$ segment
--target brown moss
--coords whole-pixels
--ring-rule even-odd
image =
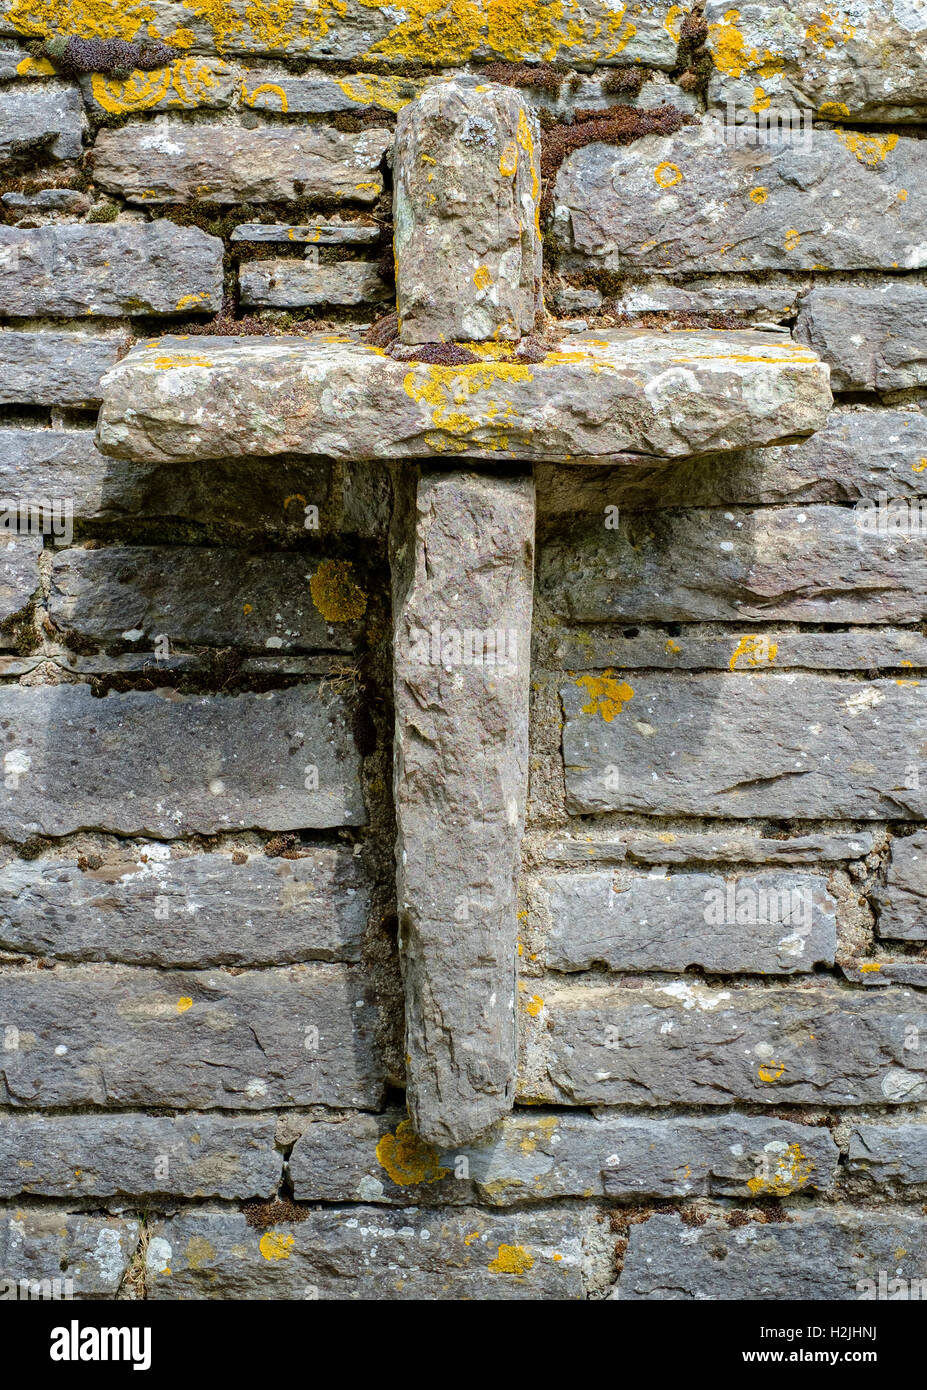
[[[601,82],[601,86],[604,93],[608,95],[631,94],[637,96],[645,83],[652,75],[651,70],[645,67],[611,68]]]
[[[429,343],[417,345],[404,345],[394,342],[387,350],[389,355],[396,360],[444,366],[456,366],[477,363],[479,359],[472,351],[453,343]]]
[[[386,349],[398,336],[399,327],[397,313],[390,312],[375,322],[364,336],[364,341],[370,345]]]
[[[115,38],[101,40],[58,35],[47,40],[42,47],[42,53],[62,74],[75,77],[92,73],[105,73],[128,77],[133,70],[152,70],[170,65],[177,58],[182,56],[180,50],[159,42],[146,45]]]
[[[487,81],[511,86],[532,88],[554,92],[558,91],[567,74],[567,70],[556,65],[547,63],[535,64],[518,64],[497,61],[485,65],[480,71],[480,76]]]
[[[311,1207],[302,1207],[290,1200],[278,1198],[264,1201],[254,1200],[243,1203],[241,1209],[248,1225],[257,1229],[268,1229],[276,1225],[296,1224],[306,1220],[311,1212]]]

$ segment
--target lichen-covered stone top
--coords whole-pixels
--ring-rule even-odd
[[[141,344],[105,376],[97,440],[104,453],[125,459],[173,461],[296,454],[346,459],[411,459],[439,456],[602,463],[627,462],[629,453],[671,458],[766,445],[809,434],[823,425],[831,402],[827,368],[812,351],[771,334],[748,332],[640,332],[623,330],[571,336],[537,363],[521,360],[503,345],[470,345],[480,361],[452,367],[396,360],[348,335],[315,335],[305,338],[161,338]]]

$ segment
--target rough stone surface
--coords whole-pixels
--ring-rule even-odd
[[[0,1132],[0,1195],[7,1198],[23,1194],[51,1197],[127,1195],[242,1198],[272,1196],[280,1182],[283,1158],[274,1149],[275,1118],[239,1117],[205,1114],[169,1118],[137,1114],[40,1116],[7,1114]]]
[[[777,839],[762,836],[752,826],[721,827],[715,831],[677,830],[649,834],[631,829],[621,834],[596,838],[585,834],[572,839],[553,837],[542,848],[545,858],[553,862],[594,864],[598,862],[618,863],[625,860],[661,865],[712,862],[759,864],[798,864],[815,865],[822,861],[859,860],[872,852],[876,840],[872,831],[865,831],[852,835],[835,835],[822,832]]]
[[[827,1129],[759,1117],[729,1116],[661,1120],[601,1114],[595,1116],[535,1111],[515,1113],[501,1121],[482,1142],[440,1152],[406,1135],[402,1114],[353,1116],[341,1123],[313,1122],[297,1142],[288,1165],[298,1200],[337,1202],[368,1201],[390,1204],[481,1201],[493,1206],[570,1197],[654,1197],[788,1195],[796,1191],[832,1188],[839,1152]]]
[[[354,136],[323,126],[263,126],[253,129],[224,125],[191,124],[168,118],[161,124],[146,128],[145,134],[131,124],[115,130],[100,130],[95,147],[94,177],[99,186],[145,205],[179,203],[195,197],[217,204],[292,200],[299,197],[332,198],[367,204],[375,203],[384,189],[380,163],[390,141],[389,131],[371,127]]]
[[[375,222],[358,219],[349,221],[333,218],[300,225],[277,223],[244,223],[235,228],[230,235],[230,241],[302,243],[317,245],[338,245],[367,244],[377,241],[380,235],[380,226]]]
[[[125,116],[144,112],[201,109],[223,109],[232,104],[240,85],[235,69],[226,63],[193,56],[179,57],[168,66],[148,71],[134,71],[128,76],[94,73],[81,78],[80,85],[87,107],[97,115]]]
[[[265,695],[179,696],[174,691],[128,692],[95,699],[88,686],[64,685],[34,689],[0,686],[0,725],[5,776],[0,792],[0,832],[18,841],[36,834],[63,835],[89,825],[121,834],[150,834],[164,838],[257,826],[277,830],[364,823],[358,763],[343,701],[311,684]]]
[[[734,149],[721,122],[710,117],[671,136],[649,135],[622,148],[595,142],[567,156],[556,182],[554,225],[569,266],[594,265],[610,272],[636,269],[686,271],[913,269],[927,265],[927,225],[922,200],[917,194],[927,175],[927,152],[922,141],[905,137],[869,137],[839,130],[815,129],[809,151],[763,146],[753,150]]]
[[[408,1105],[418,1134],[432,1142],[459,1143],[474,1136],[511,1108],[515,1065],[514,982],[517,927],[515,886],[527,788],[529,680],[534,521],[534,483],[452,473],[428,475],[418,483],[414,552],[397,594],[394,669],[396,721],[394,788],[398,829],[396,855],[401,958],[406,991],[406,1044],[409,1072]]]
[[[902,1297],[921,1296],[910,1293],[911,1282],[922,1288],[927,1245],[927,1225],[922,1216],[893,1213],[856,1212],[838,1208],[831,1211],[793,1211],[787,1223],[751,1224],[732,1228],[715,1220],[697,1229],[683,1223],[678,1216],[658,1214],[632,1227],[622,1275],[612,1296],[622,1300],[757,1300],[800,1302],[807,1300],[848,1301],[879,1298],[879,1278],[902,1281],[894,1287],[906,1290]]]
[[[550,925],[544,933],[546,965],[558,971],[588,970],[597,963],[614,970],[684,971],[694,964],[709,972],[783,974],[812,970],[817,963],[832,965],[836,948],[835,904],[822,877],[780,873],[733,877],[698,873],[636,878],[616,884],[611,873],[560,874],[540,881]]]
[[[812,108],[821,118],[867,121],[923,121],[927,115],[927,16],[920,5],[879,0],[827,10],[816,0],[791,0],[787,3],[746,3],[733,10],[727,0],[706,0],[705,15],[709,28],[707,44],[717,71],[709,85],[709,99],[721,107],[732,101],[737,108],[755,107],[758,89],[776,107]]]
[[[422,97],[401,109],[397,124],[394,151],[395,182],[394,205],[397,298],[401,341],[411,344],[448,340],[514,339],[531,332],[539,304],[542,252],[537,210],[540,187],[540,128],[515,88],[457,81],[428,88]]]
[[[136,348],[107,377],[97,440],[105,453],[147,462],[303,453],[341,459],[428,457],[447,453],[477,458],[596,462],[620,459],[630,450],[669,457],[769,443],[807,434],[824,423],[831,401],[826,368],[811,354],[774,336],[748,333],[642,333],[609,331],[596,338],[570,334],[565,351],[548,353],[542,364],[490,360],[454,368],[399,362],[357,342],[325,342],[318,339],[162,339]]]
[[[269,259],[242,264],[240,272],[241,302],[244,307],[292,308],[317,305],[331,305],[337,307],[355,307],[392,299],[392,289],[381,277],[378,265],[374,262],[346,261],[331,265],[315,264],[289,259]]]
[[[137,1220],[64,1213],[53,1208],[23,1209],[19,1207],[0,1213],[0,1282],[26,1280],[42,1289],[45,1281],[62,1280],[60,1297],[64,1296],[66,1280],[73,1280],[73,1297],[83,1299],[113,1299],[119,1291],[138,1243],[140,1226]]]
[[[919,941],[927,941],[927,830],[918,830],[914,835],[893,839],[890,861],[885,884],[876,887],[873,894],[877,910],[877,931],[883,938]]]
[[[681,982],[643,990],[573,984],[550,987],[543,980],[525,1008],[527,1033],[520,1093],[543,1102],[582,1105],[635,1104],[726,1105],[740,1101],[769,1106],[789,1104],[902,1104],[923,1100],[927,1091],[925,1054],[905,1046],[912,1028],[922,1032],[927,1023],[924,1000],[904,989],[867,993],[845,989],[723,989]]]
[[[0,534],[0,618],[1,625],[26,606],[39,587],[38,560],[43,548],[42,536],[17,535],[12,537]],[[0,497],[0,509],[4,509],[9,499]]]
[[[923,686],[886,679],[867,682],[806,674],[754,675],[639,674],[633,687],[617,675],[581,676],[560,689],[566,717],[563,738],[568,810],[577,813],[624,809],[660,814],[869,819],[924,816],[927,805],[927,786],[911,787],[907,769],[927,731]]]
[[[17,1108],[88,1107],[121,1109],[154,1105],[190,1109],[258,1110],[281,1106],[316,1104],[376,1108],[382,1097],[382,1078],[373,1039],[378,1011],[367,980],[358,971],[338,965],[316,965],[237,973],[221,971],[171,972],[115,965],[79,965],[53,970],[0,975],[0,1010],[5,1040],[0,1059],[0,1102]]]
[[[902,1186],[927,1184],[927,1125],[914,1123],[898,1125],[866,1123],[858,1125],[850,1134],[848,1160],[849,1170],[854,1176],[865,1176],[875,1185],[896,1183]]]
[[[73,858],[13,861],[0,869],[0,944],[5,950],[76,961],[105,960],[165,967],[228,966],[358,960],[369,907],[369,889],[360,859],[344,848],[316,847],[298,859],[270,858],[253,853],[241,864],[228,851],[178,857],[164,845],[149,845],[99,856],[99,867],[80,866]]]
[[[31,229],[0,227],[0,301],[7,316],[117,316],[219,311],[222,303],[222,242],[195,227],[182,227],[161,219],[151,223],[115,223],[108,225],[59,224]]]
[[[281,652],[323,650],[349,652],[356,648],[361,630],[358,617],[346,618],[364,607],[367,599],[360,586],[349,594],[355,606],[331,609],[324,598],[325,617],[313,600],[310,584],[317,577],[320,586],[336,561],[317,561],[294,551],[255,555],[229,548],[157,547],[116,547],[89,550],[74,548],[56,553],[47,610],[58,628],[106,644],[132,643],[140,649],[151,648],[159,635],[168,636],[171,646],[240,647]]]
[[[457,1208],[446,1211],[391,1210],[360,1205],[343,1210],[311,1209],[305,1221],[274,1226],[265,1232],[249,1227],[241,1213],[188,1212],[154,1225],[148,1249],[149,1298],[158,1299],[258,1299],[465,1300],[560,1299],[583,1297],[583,1228],[572,1211],[499,1213]]]
[[[888,281],[878,287],[817,287],[804,298],[795,331],[797,340],[813,346],[831,365],[834,391],[889,391],[927,385],[927,285],[906,280]]]
[[[82,126],[83,108],[78,90],[69,84],[49,82],[24,89],[18,85],[0,88],[0,168],[6,172],[15,167],[42,165],[48,160],[68,160],[78,158],[82,151]]]
[[[539,554],[539,588],[554,610],[573,621],[722,621],[752,619],[839,623],[917,622],[927,602],[927,567],[922,546],[911,545],[894,533],[867,533],[868,514],[844,507],[815,506],[734,512],[692,509],[683,512],[623,513],[616,528],[607,529],[603,516],[559,530]]]
[[[121,336],[8,330],[0,332],[0,404],[28,404],[88,408],[98,405],[100,400],[99,382],[104,373],[114,366],[125,341]]]

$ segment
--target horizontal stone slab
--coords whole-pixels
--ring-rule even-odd
[[[456,368],[399,362],[355,340],[295,339],[160,339],[137,348],[107,375],[97,441],[106,454],[145,461],[175,461],[300,453],[340,459],[432,457],[444,453],[477,458],[609,462],[633,450],[669,457],[769,443],[809,432],[823,424],[831,401],[826,370],[812,354],[772,335],[745,333],[640,333],[611,330],[599,338],[571,334],[562,351],[549,352],[542,363],[483,360]]]
[[[910,498],[927,495],[927,417],[913,409],[871,409],[858,407],[832,411],[822,428],[803,442],[662,464],[657,459],[616,469],[585,470],[541,464],[537,474],[539,519],[572,520],[579,512],[596,512],[603,521],[607,505],[639,510],[754,504],[806,504],[816,502],[853,502],[885,493],[892,498]]]
[[[0,227],[0,298],[6,316],[113,316],[216,312],[222,307],[222,242],[195,227],[181,227],[172,222],[162,220],[149,223],[117,223],[97,225],[62,223],[31,229]]]
[[[735,315],[743,320],[745,327],[752,322],[758,327],[780,324],[797,313],[799,295],[812,286],[812,276],[769,272],[761,279],[729,273],[676,277],[651,273],[624,276],[616,293],[608,295],[617,312],[636,314],[657,312],[669,315],[692,313]],[[580,294],[600,293],[584,289]],[[589,309],[597,307],[590,303],[584,306]],[[577,303],[576,310],[582,313],[582,307]]]
[[[585,835],[568,838],[552,837],[542,844],[541,851],[548,861],[586,864],[636,862],[664,865],[697,862],[717,862],[759,864],[807,864],[862,859],[874,849],[875,835],[871,830],[851,835],[829,834],[825,832],[789,836],[782,839],[761,836],[753,826],[733,826],[711,831],[674,830],[649,833],[632,829],[613,835]]]
[[[748,150],[733,147],[734,128],[710,116],[669,136],[648,136],[623,147],[593,142],[568,155],[556,177],[554,227],[563,248],[563,264],[568,268],[594,267],[609,271],[644,270],[693,271],[915,269],[927,265],[927,217],[917,193],[927,175],[927,150],[920,140],[898,135],[874,136],[824,128],[814,129],[809,149],[767,145]]]
[[[145,71],[135,70],[127,76],[99,73],[88,74],[80,80],[82,94],[89,110],[98,116],[112,115],[122,116],[145,112],[228,108],[237,97],[241,81],[235,69],[225,62],[184,55],[163,68]]]
[[[230,0],[218,10],[185,4],[181,15],[171,0],[152,0],[144,5],[101,12],[94,20],[94,36],[150,41],[156,38],[169,41],[181,21],[195,51],[247,56],[352,60],[363,58],[400,68],[411,62],[431,67],[487,58],[593,63],[597,62],[638,63],[671,69],[676,65],[677,11],[665,0],[634,0],[615,9],[602,0],[571,0],[553,14],[539,13],[524,4],[501,10],[487,0],[464,0],[449,20],[444,0],[426,0],[412,13],[358,0],[321,12],[302,4],[269,16],[254,9],[248,0]],[[21,0],[0,0],[0,36],[33,38],[80,31],[81,5],[68,0],[50,17],[40,10],[23,14]]]
[[[825,1211],[790,1209],[787,1222],[729,1226],[715,1219],[695,1228],[674,1215],[657,1214],[631,1227],[623,1270],[612,1297],[621,1300],[742,1300],[799,1302],[809,1300],[848,1301],[922,1297],[927,1242],[923,1217],[892,1212],[854,1211],[838,1208]]]
[[[337,1123],[313,1121],[296,1143],[289,1161],[289,1172],[297,1200],[336,1202],[362,1201],[401,1205],[482,1201],[493,1207],[571,1197],[653,1197],[786,1195],[805,1189],[831,1189],[840,1152],[827,1129],[756,1117],[732,1116],[656,1120],[632,1117],[535,1111],[506,1116],[483,1141],[440,1152],[415,1137],[402,1115],[355,1115]]]
[[[66,83],[48,82],[25,87],[17,84],[0,88],[0,166],[6,170],[31,165],[33,169],[49,160],[76,160],[82,153],[83,106],[78,88]]]
[[[18,1286],[22,1280],[28,1281],[30,1297],[96,1299],[113,1300],[120,1291],[137,1247],[141,1228],[137,1220],[66,1213],[54,1208],[24,1209],[17,1207],[0,1212],[0,1286],[7,1290],[11,1281]],[[18,1296],[5,1292],[6,1297]]]
[[[707,0],[704,13],[708,24],[707,46],[716,69],[709,85],[709,100],[716,105],[749,109],[767,101],[775,107],[802,107],[825,119],[868,121],[923,121],[927,115],[927,83],[924,76],[924,53],[927,40],[927,17],[917,5],[870,4],[839,10],[823,10],[818,0],[791,0],[787,3],[746,3],[733,10],[726,0]]]
[[[570,1299],[583,1297],[584,1221],[569,1211],[496,1213],[473,1209],[391,1211],[382,1207],[357,1205],[344,1209],[306,1208],[304,1219],[262,1230],[249,1226],[243,1213],[192,1211],[153,1224],[147,1254],[149,1299],[296,1299],[455,1300]]]
[[[927,549],[906,544],[895,531],[878,532],[878,498],[872,495],[869,511],[832,506],[732,511],[700,509],[646,513],[625,511],[616,518],[603,515],[558,531],[540,549],[538,569],[539,589],[554,611],[573,621],[738,621],[743,619],[835,623],[917,622],[927,600]],[[922,523],[918,507],[902,519],[927,528],[927,505]]]
[[[168,638],[171,646],[239,647],[280,651],[353,651],[358,645],[367,598],[349,562],[311,559],[296,551],[254,555],[229,548],[115,546],[91,550],[73,548],[55,554],[47,609],[57,628],[105,644],[131,643],[151,649],[159,636]]]
[[[705,816],[882,819],[888,817],[923,817],[927,808],[927,786],[915,785],[908,769],[927,730],[925,687],[914,682],[886,679],[869,682],[808,674],[708,675],[635,673],[633,686],[616,673],[581,675],[560,689],[566,719],[563,742],[568,810],[573,814],[612,810]]]
[[[43,549],[42,536],[18,535],[13,537],[4,536],[0,545],[0,624],[4,623],[26,607],[40,586],[38,562]],[[0,511],[4,511],[8,499],[0,498]]]
[[[546,980],[531,982],[538,993],[523,992],[524,1051],[521,1096],[542,1102],[581,1105],[729,1104],[744,1101],[767,1106],[794,1104],[899,1104],[922,1101],[927,1093],[927,1060],[905,1043],[927,1026],[927,1011],[923,999],[906,990],[867,993],[849,989],[723,989],[680,981],[654,988],[636,989],[575,984],[550,986]]]
[[[100,855],[96,867],[82,866],[73,858],[12,861],[0,869],[0,945],[10,951],[76,961],[104,960],[169,967],[232,966],[358,960],[370,905],[370,887],[360,861],[347,847],[316,847],[295,860],[238,851],[175,856],[166,845],[152,844]]]
[[[918,941],[927,941],[927,831],[920,830],[907,837],[896,836],[891,843],[891,856],[884,885],[873,886],[873,897],[877,912],[877,933],[884,938]],[[918,761],[915,755],[910,766],[919,781]]]
[[[379,224],[361,220],[343,221],[336,218],[299,225],[257,222],[240,224],[231,233],[229,241],[299,243],[318,245],[334,245],[367,244],[377,241],[382,233]]]
[[[265,695],[181,696],[169,690],[93,696],[88,685],[0,686],[0,743],[6,775],[0,791],[0,832],[17,841],[39,834],[58,836],[90,826],[120,834],[148,834],[167,839],[257,826],[276,830],[358,824],[365,820],[357,756],[344,701],[313,683]]]
[[[872,988],[883,988],[890,985],[900,984],[915,989],[927,989],[927,962],[915,960],[883,960],[879,961],[869,958],[847,961],[841,964],[841,974],[852,983]]]
[[[100,187],[124,196],[128,201],[153,205],[183,202],[193,198],[219,204],[271,201],[291,201],[297,198],[337,198],[364,204],[375,203],[384,190],[380,164],[391,138],[388,130],[370,127],[355,135],[319,125],[246,127],[196,124],[168,118],[161,125],[140,127],[131,124],[99,132],[94,149],[94,180]]]
[[[125,1113],[117,1115],[6,1115],[0,1134],[0,1195],[11,1198],[21,1194],[48,1197],[108,1197],[118,1194],[143,1196],[248,1198],[273,1196],[281,1180],[282,1158],[274,1149],[275,1118],[202,1114],[172,1118]]]
[[[831,364],[833,389],[840,391],[885,391],[911,388],[927,384],[927,285],[911,280],[888,281],[878,286],[842,286],[836,290],[822,284],[803,298],[794,336],[820,353]]]
[[[242,531],[280,533],[294,538],[307,536],[308,506],[318,507],[319,533],[360,528],[384,530],[389,483],[378,468],[376,481],[357,469],[344,470],[342,503],[332,493],[331,466],[323,460],[262,460],[212,461],[178,471],[149,464],[116,463],[96,450],[93,430],[0,429],[0,494],[6,498],[70,498],[75,518],[110,520],[168,518],[210,525],[222,520]],[[6,335],[0,333],[0,350]]]
[[[638,629],[612,625],[576,624],[566,628],[553,623],[546,632],[535,630],[535,648],[541,663],[569,668],[583,667],[636,669],[758,671],[797,669],[845,672],[927,667],[927,636],[907,628],[863,627],[833,631],[803,631],[765,628],[761,631],[720,633],[693,623],[676,637],[668,638],[665,627]]]
[[[170,972],[115,965],[78,965],[54,970],[0,974],[0,1011],[5,1041],[0,1060],[0,1102],[18,1108],[94,1107],[103,1109],[162,1106],[194,1110],[258,1110],[308,1104],[378,1108],[384,1083],[373,1038],[379,1013],[367,980],[356,970],[337,965],[315,965],[236,973],[222,971]]]
[[[270,259],[244,263],[240,267],[241,303],[243,307],[266,307],[293,308],[327,304],[337,307],[354,307],[392,300],[394,290],[383,280],[377,263],[357,261],[345,261],[334,264],[314,264],[293,259]]]
[[[694,965],[713,973],[787,974],[811,971],[818,964],[832,965],[836,948],[835,904],[822,877],[781,872],[733,877],[696,873],[616,879],[611,872],[548,875],[539,881],[541,902],[537,925],[543,944],[543,958],[548,968],[558,971],[590,970],[596,964],[612,970],[644,970],[682,972]]]
[[[55,406],[90,408],[100,404],[99,382],[104,373],[114,366],[126,340],[122,335],[101,335],[8,330],[0,332],[0,404]]]
[[[854,1176],[868,1178],[872,1183],[880,1186],[897,1183],[902,1186],[927,1184],[927,1125],[914,1123],[897,1125],[873,1123],[865,1123],[857,1126],[850,1134],[848,1158],[849,1172]]]

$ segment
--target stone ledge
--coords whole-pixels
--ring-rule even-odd
[[[740,332],[619,332],[573,335],[536,365],[508,358],[504,347],[481,348],[482,361],[455,368],[398,361],[350,336],[317,335],[307,338],[161,338],[141,344],[106,375],[97,439],[104,454],[142,461],[194,462],[201,459],[302,454],[350,460],[426,458],[443,455],[504,460],[618,463],[633,455],[673,458],[773,444],[808,435],[824,425],[831,400],[827,368],[812,351],[771,334]]]

